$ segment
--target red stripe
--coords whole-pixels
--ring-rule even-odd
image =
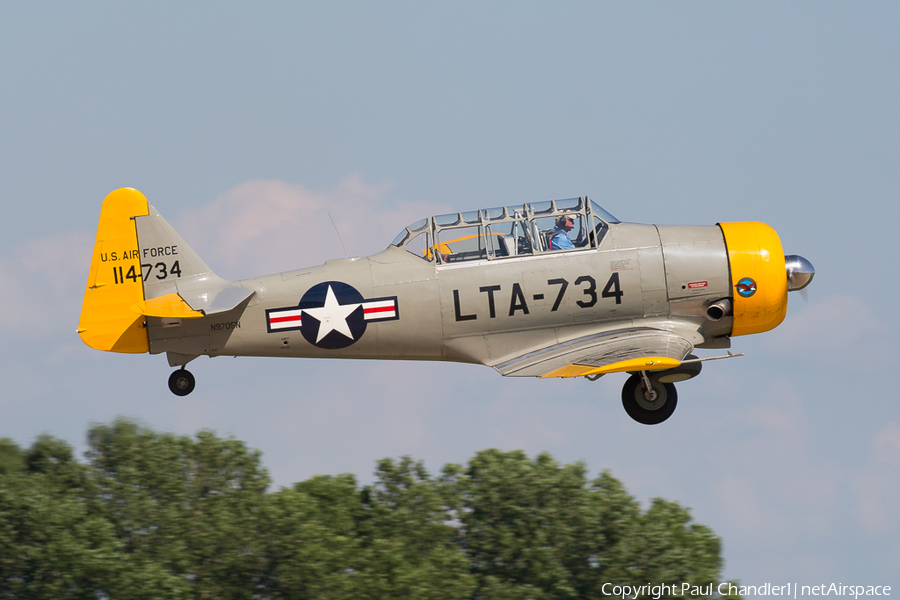
[[[382,307],[364,308],[364,313],[367,314],[381,312],[393,312],[396,308],[393,306],[385,306],[387,307]]]
[[[287,316],[285,317],[270,317],[270,323],[277,323],[295,321],[300,321],[302,316]]]

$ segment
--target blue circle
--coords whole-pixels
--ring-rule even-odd
[[[355,288],[345,283],[336,281],[327,281],[318,284],[309,289],[303,296],[299,304],[299,309],[319,308],[325,305],[327,293],[330,287],[339,305],[359,304],[358,308],[347,316],[347,325],[353,337],[349,338],[337,331],[331,331],[321,339],[317,341],[320,322],[309,313],[304,311],[300,331],[304,338],[314,346],[325,349],[339,349],[347,347],[355,343],[365,333],[367,326],[362,305],[363,297]]]
[[[737,292],[741,297],[748,298],[755,294],[757,290],[757,283],[751,278],[745,277],[740,279],[735,287]]]

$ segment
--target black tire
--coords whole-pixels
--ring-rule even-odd
[[[195,379],[192,373],[183,368],[182,368],[173,372],[168,379],[168,385],[171,392],[178,396],[185,396],[191,393],[195,387]]]
[[[623,406],[630,417],[641,424],[652,425],[661,423],[669,418],[675,411],[677,404],[677,393],[673,383],[663,383],[650,377],[651,388],[657,393],[657,398],[651,402],[645,399],[640,375],[634,373],[626,382],[623,388],[622,395]]]

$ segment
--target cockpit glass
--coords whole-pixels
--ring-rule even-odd
[[[548,201],[545,201],[532,204],[532,209],[535,214],[547,213],[552,210],[552,202]]]
[[[428,219],[422,219],[408,226],[408,229],[412,232],[416,232],[426,227],[428,223]]]
[[[486,258],[486,251],[482,227],[478,225],[467,225],[459,227],[452,227],[438,230],[435,247],[440,256],[442,263],[451,263],[478,260]]]
[[[420,220],[408,226],[391,242],[395,246],[411,245],[413,239],[418,243],[412,251],[414,255],[430,260],[430,254],[418,246],[431,245],[430,236],[422,236],[422,232],[434,232],[437,237],[433,244],[440,263],[509,257],[598,246],[608,228],[605,224],[613,224],[621,222],[593,201],[586,198],[569,198],[551,201],[496,207],[473,211],[450,213]],[[572,220],[572,227],[565,230],[568,235],[559,235],[559,220],[564,214]]]
[[[406,251],[420,259],[430,262],[434,260],[434,256],[432,248],[430,232],[426,231],[420,232],[405,244]]]
[[[460,213],[450,213],[452,214],[439,215],[434,217],[435,225],[441,227],[449,226],[454,225],[460,222]]]
[[[429,220],[427,219],[422,219],[404,228],[394,239],[391,243],[394,246],[400,247],[410,239],[411,235],[414,235],[428,228]]]
[[[523,217],[526,213],[523,205],[512,206],[506,207],[507,214],[507,218],[519,218]]]
[[[608,223],[620,223],[620,220],[619,220],[597,204],[592,200],[591,200],[590,204],[592,212],[596,216],[600,218]]]
[[[486,216],[487,219],[490,220],[502,219],[504,217],[505,211],[504,207],[497,207],[486,209],[482,211]]]
[[[394,246],[400,247],[409,237],[409,232],[406,228],[400,232],[391,243]]]
[[[462,213],[462,219],[467,223],[472,224],[476,224],[480,223],[479,214],[478,216],[478,211],[470,211]]]
[[[571,198],[569,199],[557,200],[556,205],[558,210],[571,211],[577,211],[581,210],[582,206],[581,198]]]

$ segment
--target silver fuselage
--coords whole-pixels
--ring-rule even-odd
[[[719,226],[662,226],[613,223],[597,248],[442,265],[428,262],[394,246],[368,257],[328,261],[324,265],[236,282],[238,286],[254,291],[249,300],[231,311],[193,319],[147,317],[150,353],[169,353],[173,365],[199,355],[264,356],[437,360],[477,363],[498,367],[514,356],[595,333],[637,326],[701,331],[691,342],[725,348],[732,324],[730,315],[714,322],[706,317],[707,306],[733,294],[727,249]],[[267,312],[295,308],[310,288],[328,282],[340,282],[356,288],[364,299],[396,299],[396,319],[366,323],[364,332],[350,345],[340,348],[322,348],[308,340],[299,329],[272,330],[267,324]]]

